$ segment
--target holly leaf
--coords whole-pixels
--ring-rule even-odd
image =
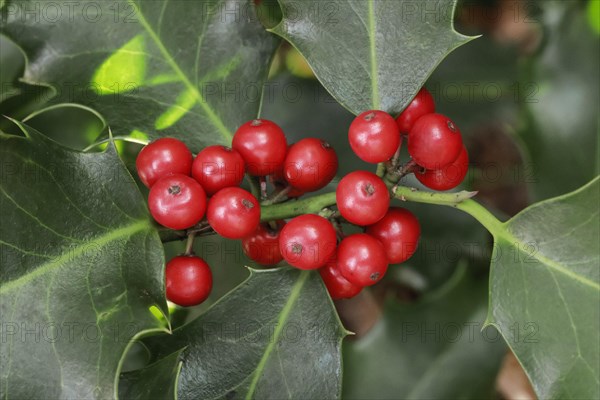
[[[39,131],[43,131],[45,136],[55,141],[64,146],[74,150],[83,150],[94,143],[101,134],[108,131],[105,120],[95,111],[87,107],[76,104],[57,104],[36,111],[30,114],[21,121],[25,123],[30,127]],[[122,143],[116,142],[117,150]]]
[[[142,198],[133,181],[111,145],[104,153],[87,154],[71,151],[59,145],[25,124],[14,121],[25,136],[0,134],[2,169],[0,180],[0,253],[3,259],[0,274],[0,322],[3,343],[0,347],[0,398],[109,398],[116,393],[116,377],[125,351],[134,339],[144,333],[161,329],[160,323],[148,310],[153,305],[165,310],[163,271],[164,260],[161,242],[150,220]]]
[[[417,93],[433,70],[451,51],[472,39],[456,32],[453,27],[453,17],[456,0],[442,0],[422,2],[407,0],[335,0],[321,3],[280,0],[284,17],[280,24],[270,30],[290,42],[307,60],[317,77],[334,98],[354,114],[370,109],[382,109],[394,115],[400,113]]]
[[[57,4],[58,12],[50,5],[32,0],[8,1],[5,7],[6,20],[0,30],[22,48],[28,59],[23,80],[29,83],[50,84],[55,90],[54,102],[77,102],[98,110],[107,119],[116,135],[125,136],[133,131],[144,132],[148,137],[176,136],[187,142],[195,152],[207,144],[230,142],[232,133],[243,122],[256,117],[261,101],[263,83],[267,76],[271,57],[278,44],[277,38],[264,30],[257,17],[253,2],[246,0],[206,0],[193,7],[185,0],[138,1],[124,0],[105,2],[86,0],[71,4]],[[36,18],[29,18],[32,9]]]
[[[177,378],[182,364],[180,360],[182,350],[179,350],[144,368],[122,374],[119,383],[119,397],[122,399],[132,400],[137,399],[141,400],[155,398],[160,398],[165,400],[176,399],[176,386]]]
[[[168,356],[176,349],[183,349],[180,359],[182,363],[181,371],[178,377],[177,399],[306,398],[339,398],[341,386],[341,342],[346,333],[339,320],[318,273],[288,268],[266,270],[250,270],[250,277],[236,289],[220,300],[203,315],[186,325],[173,331],[173,335],[164,335],[148,338],[145,342],[158,360]]]
[[[598,178],[574,192],[536,204],[524,210],[506,223],[500,223],[494,219],[488,219],[486,225],[495,238],[490,280],[490,302],[487,322],[497,327],[523,366],[539,398],[559,398],[563,399],[596,398],[600,397],[600,359],[600,314],[598,306],[600,302],[599,266],[600,244],[600,223],[598,207],[600,199],[600,179]]]
[[[401,304],[390,301],[386,304],[382,318],[367,335],[356,341],[347,341],[344,346],[344,399],[382,398],[423,399],[479,399],[491,397],[497,372],[506,349],[500,336],[492,327],[481,331],[485,317],[487,294],[485,284],[470,276],[466,264],[459,263],[453,275],[444,285],[429,293],[416,304]]]

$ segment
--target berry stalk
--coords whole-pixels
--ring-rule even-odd
[[[336,193],[334,192],[327,193],[300,200],[292,201],[284,203],[261,207],[261,221],[267,221],[291,218],[297,216],[305,214],[318,214],[323,209],[336,204]]]

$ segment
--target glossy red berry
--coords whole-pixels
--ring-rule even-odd
[[[401,134],[406,135],[408,134],[416,121],[424,115],[435,113],[435,103],[433,98],[429,91],[425,88],[422,88],[417,94],[416,96],[396,119],[397,124]]]
[[[192,175],[203,187],[209,196],[211,196],[220,190],[226,187],[239,186],[243,180],[245,171],[245,163],[240,153],[233,149],[228,147],[217,145],[205,147],[196,157],[192,166]]]
[[[348,299],[357,295],[362,289],[362,287],[352,283],[342,276],[337,265],[337,258],[334,256],[323,268],[319,269],[319,272],[330,296],[333,300]]]
[[[280,190],[289,187],[287,194],[287,198],[296,198],[300,197],[306,193],[301,190],[291,187],[285,179],[284,174],[284,170],[285,160],[284,164],[281,169],[279,169],[269,176],[270,180],[277,190]],[[289,151],[293,144],[289,144],[287,151]]]
[[[240,126],[234,135],[232,143],[232,147],[240,153],[245,161],[246,165],[246,170],[250,175],[259,176],[264,176],[272,174],[282,167],[286,155],[287,143],[283,130],[278,125],[271,121],[262,119],[257,119],[247,122]]]
[[[173,174],[177,174],[190,175],[192,164],[192,154],[186,145],[182,142],[173,138],[161,138],[150,143],[141,150],[136,159],[136,167],[139,177],[143,184],[150,188],[157,181],[161,178]]]
[[[379,177],[372,173],[367,171],[356,171],[347,175],[340,181],[336,190],[336,197],[337,205],[342,217],[343,217],[352,224],[364,226],[372,224],[383,218],[390,204],[390,197],[388,189],[383,181]]]
[[[260,219],[260,206],[256,198],[250,193],[243,189],[236,187],[229,187],[221,190],[214,195],[208,202],[207,218],[210,225],[218,234],[226,238],[233,239],[241,239],[253,233],[259,225]]]
[[[389,159],[393,156],[400,144],[400,136],[398,126],[393,117],[383,111],[371,110],[362,113],[355,118],[351,124],[348,133],[350,145],[352,149],[361,160],[371,163],[377,163],[385,161]]]
[[[174,258],[167,264],[165,272],[166,284],[166,295],[168,300],[180,306],[195,306],[207,299],[212,289],[213,280],[210,268],[206,262],[201,258],[194,256],[179,256]]]
[[[295,218],[285,225],[280,234],[280,247],[283,258],[291,265],[297,268],[305,270],[317,269],[325,265],[330,258],[335,252],[337,241],[335,229],[328,220],[320,216],[312,214],[306,214]]]
[[[383,244],[373,237],[363,233],[351,235],[342,240],[337,251],[338,267],[343,277],[353,284],[361,287],[373,285],[383,278],[388,268],[388,262]]]
[[[267,224],[263,224],[259,225],[255,232],[242,239],[242,247],[245,254],[252,260],[263,265],[274,265],[283,260],[279,245],[280,230],[285,225],[285,221],[281,221],[275,230]]]
[[[468,171],[469,163],[468,154],[466,149],[463,145],[463,149],[456,160],[442,169],[434,170],[426,170],[423,172],[415,172],[416,178],[425,186],[434,190],[443,191],[452,189],[458,186],[464,179]]]
[[[313,138],[307,138],[301,140],[290,147],[284,163],[283,175],[285,179],[293,188],[306,192],[316,191],[324,187],[334,178],[338,168],[338,159],[335,151],[326,141]]]
[[[156,182],[152,187],[149,193],[148,202],[150,212],[154,219],[160,224],[171,229],[178,230],[190,228],[201,220],[205,213],[206,209],[206,195],[200,184],[190,177],[182,174],[177,174],[164,177]]]
[[[387,258],[390,264],[396,264],[401,263],[409,259],[416,251],[420,236],[420,225],[418,220],[412,212],[403,208],[397,207],[392,207],[381,220],[365,229],[367,234],[379,240],[384,246]]]
[[[427,169],[440,169],[452,163],[459,155],[463,146],[461,134],[458,128],[450,119],[443,115],[439,114],[428,114],[417,120],[414,125],[409,134],[408,143],[408,152],[417,164]]]

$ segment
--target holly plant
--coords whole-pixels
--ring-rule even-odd
[[[544,2],[518,17],[532,20],[532,32],[542,37],[519,62],[489,38],[458,34],[453,21],[474,7],[451,0],[422,1],[396,0],[257,1],[245,0],[153,0],[68,1],[12,0],[0,1],[2,45],[0,224],[0,393],[2,398],[321,399],[346,398],[495,398],[494,387],[504,354],[514,355],[539,398],[590,399],[600,397],[599,179],[596,165],[585,170],[563,160],[563,152],[597,160],[598,69],[587,84],[564,88],[598,63],[598,36],[593,18],[585,19],[586,2]],[[535,84],[536,102],[519,96],[453,106],[436,84],[471,77],[482,82],[509,76],[511,68]],[[506,147],[516,150],[516,166],[533,165],[537,180],[519,188],[538,202],[519,204],[513,187],[491,179],[485,157],[501,161]],[[508,129],[508,117],[480,135],[475,120],[493,109],[521,118]],[[566,120],[581,137],[555,132]],[[597,110],[586,115],[582,95]],[[589,45],[592,53],[572,50]]]

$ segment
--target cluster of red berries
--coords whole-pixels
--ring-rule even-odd
[[[463,144],[461,134],[455,123],[445,116],[435,113],[435,102],[430,92],[423,87],[408,106],[394,121],[393,117],[382,111],[367,111],[358,116],[352,123],[349,133],[350,145],[359,158],[367,162],[376,163],[388,161],[394,155],[401,144],[403,136],[408,138],[408,151],[415,165],[412,171],[422,184],[431,189],[443,191],[457,187],[464,179],[468,171],[468,154]]]
[[[336,189],[337,212],[330,213],[330,219],[314,214],[300,215],[288,221],[270,221],[262,225],[260,203],[253,194],[239,187],[245,174],[259,178],[261,186],[261,200],[266,195],[267,177],[275,190],[275,197],[282,202],[323,188],[337,175],[338,159],[334,149],[325,141],[313,138],[307,138],[289,146],[281,128],[270,120],[256,119],[243,124],[234,135],[231,148],[223,146],[208,146],[194,157],[183,142],[170,138],[159,139],[143,148],[136,161],[139,177],[150,190],[148,201],[151,214],[163,226],[177,230],[195,227],[206,217],[207,224],[218,234],[228,239],[241,239],[244,252],[251,259],[263,265],[274,265],[284,260],[290,265],[303,270],[319,270],[332,299],[350,298],[382,279],[389,265],[404,262],[415,253],[420,235],[418,219],[408,210],[398,207],[390,207],[390,191],[383,179],[369,171],[355,171],[342,178]],[[357,116],[349,128],[349,138],[352,149],[363,160],[374,163],[387,162],[399,151],[403,135],[408,135],[408,150],[417,168],[413,170],[422,183],[434,189],[446,190],[459,184],[464,177],[462,166],[468,163],[460,132],[448,118],[434,113],[434,104],[430,94],[424,88],[396,120],[384,111],[367,111]],[[166,275],[167,298],[174,303],[185,306],[196,305],[208,298],[212,285],[212,275],[209,267],[204,260],[191,254],[176,257],[167,264]],[[365,228],[365,232],[343,237],[339,217],[348,222]],[[456,173],[449,174],[449,168],[457,165],[461,167],[459,180]]]
[[[149,210],[155,220],[165,227],[176,230],[188,229],[198,225],[205,216],[209,226],[218,234],[228,239],[242,239],[244,252],[252,259],[264,265],[275,265],[283,259],[279,247],[279,231],[286,222],[282,221],[260,225],[261,208],[257,198],[249,192],[239,187],[246,173],[258,177],[266,184],[265,178],[269,176],[273,186],[288,198],[294,198],[325,187],[337,173],[338,161],[336,153],[327,142],[312,138],[303,139],[289,147],[282,129],[276,124],[268,120],[256,119],[243,124],[235,133],[231,148],[217,145],[206,147],[194,157],[185,144],[177,139],[169,138],[158,139],[144,147],[137,157],[136,166],[140,179],[150,190],[148,198]],[[206,262],[200,258],[190,254],[174,258],[167,264],[166,275],[167,298],[174,303],[185,306],[198,304],[208,298],[212,285],[212,275]]]

